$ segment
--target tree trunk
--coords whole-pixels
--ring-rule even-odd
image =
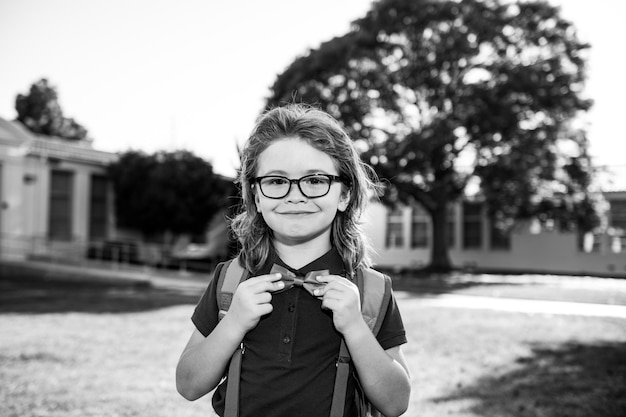
[[[448,272],[452,270],[452,265],[449,256],[447,210],[447,205],[445,201],[443,202],[438,202],[434,210],[430,212],[432,223],[433,236],[431,252],[431,260],[428,269],[434,272]]]

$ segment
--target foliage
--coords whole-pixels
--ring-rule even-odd
[[[18,94],[15,103],[15,107],[18,114],[17,120],[21,122],[30,130],[35,133],[49,136],[53,136],[76,141],[87,139],[87,130],[81,125],[73,119],[65,117],[58,102],[58,95],[55,88],[50,85],[47,79],[43,78],[32,85],[27,95]]]
[[[503,226],[512,224],[513,219],[535,217],[545,221],[552,220],[569,230],[576,225],[587,231],[598,223],[589,189],[592,173],[585,132],[571,122],[592,105],[582,94],[585,75],[584,55],[588,45],[578,40],[573,25],[560,17],[558,9],[543,1],[532,1],[515,3],[492,0],[443,1],[425,0],[381,0],[343,36],[331,40],[295,60],[276,80],[266,104],[270,107],[294,100],[319,106],[341,121],[357,143],[362,155],[389,184],[385,199],[389,203],[420,203],[431,215],[434,227],[433,266],[439,269],[449,268],[445,219],[446,205],[468,193],[468,184],[478,184],[476,197],[487,202],[492,216]]]
[[[142,231],[147,236],[157,235],[169,232],[175,235],[186,233],[196,235],[204,232],[213,216],[222,209],[230,205],[228,197],[235,194],[233,182],[214,173],[211,164],[187,151],[160,152],[150,155],[135,151],[128,151],[120,156],[119,160],[108,166],[108,174],[112,181],[116,195],[115,206],[117,221],[120,226],[132,228]]]

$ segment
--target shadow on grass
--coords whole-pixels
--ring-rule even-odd
[[[158,309],[178,305],[196,304],[201,296],[201,291],[186,292],[154,287],[146,283],[118,284],[66,282],[57,280],[38,280],[34,279],[18,280],[0,278],[0,314],[13,313],[26,313],[37,314],[74,312],[97,313],[118,313],[137,312]]]
[[[571,417],[622,417],[626,415],[626,343],[606,343],[594,345],[574,343],[570,343],[558,348],[534,347],[532,356],[518,360],[516,370],[501,375],[485,377],[470,386],[460,388],[449,396],[433,399],[435,402],[458,401],[470,401],[473,405],[469,408],[475,415],[488,416],[511,416],[515,417],[530,416]]]

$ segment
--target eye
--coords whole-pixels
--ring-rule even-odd
[[[320,175],[312,175],[314,176],[305,177],[304,180],[306,184],[314,186],[319,185],[324,185],[328,184],[329,180],[326,176]]]
[[[262,180],[262,184],[272,186],[277,186],[284,185],[288,183],[288,179],[283,177],[267,177]]]

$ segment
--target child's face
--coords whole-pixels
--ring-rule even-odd
[[[278,199],[272,199],[264,196],[261,192],[257,183],[255,187],[255,201],[257,209],[262,215],[266,223],[274,231],[274,237],[278,242],[290,245],[310,242],[314,240],[330,246],[331,225],[338,211],[345,211],[349,201],[349,192],[340,182],[333,182],[327,195],[316,198],[308,198],[303,195],[296,184],[292,184],[289,192],[285,197]],[[284,176],[290,179],[298,179],[306,175],[315,174],[322,174],[339,175],[332,158],[325,153],[318,150],[299,138],[285,138],[274,142],[259,155],[258,160],[257,177],[272,175]]]

